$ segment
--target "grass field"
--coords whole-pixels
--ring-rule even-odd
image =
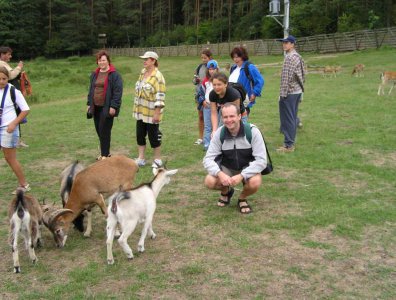
[[[250,120],[264,132],[276,168],[272,174],[263,178],[262,188],[249,200],[255,213],[243,217],[237,210],[235,197],[229,208],[216,207],[217,193],[206,190],[202,184],[205,173],[201,163],[204,153],[201,148],[193,144],[197,137],[197,116],[193,99],[192,75],[199,58],[160,58],[160,68],[167,82],[166,110],[161,128],[164,134],[162,151],[169,168],[178,168],[179,172],[160,194],[153,225],[158,239],[146,241],[146,252],[140,254],[136,252],[140,226],[128,241],[135,252],[135,259],[129,262],[116,242],[114,246],[115,266],[106,265],[105,220],[98,208],[94,210],[94,233],[88,240],[75,230],[71,230],[66,247],[57,250],[47,229],[43,228],[44,247],[37,251],[39,262],[32,266],[25,251],[20,251],[22,275],[13,274],[11,249],[7,242],[8,233],[7,206],[17,182],[4,160],[0,160],[0,213],[1,217],[0,236],[1,273],[0,299],[396,299],[396,206],[395,202],[396,152],[396,91],[390,96],[377,96],[380,71],[396,70],[395,49],[387,49],[330,55],[302,54],[309,66],[342,65],[342,72],[335,78],[323,78],[321,74],[308,74],[305,93],[299,114],[305,127],[298,131],[296,153],[279,155],[273,150],[282,144],[283,138],[279,131],[278,94],[282,56],[252,57],[266,78],[263,95],[253,109]],[[31,109],[27,124],[22,126],[23,139],[30,147],[18,151],[19,160],[23,165],[34,196],[60,206],[59,187],[59,174],[66,165],[77,159],[87,164],[93,163],[98,154],[98,143],[92,120],[85,119],[86,97],[90,72],[95,68],[94,57],[72,58],[61,60],[39,59],[24,63],[32,81],[35,95],[30,99]],[[136,157],[135,122],[132,117],[132,90],[142,63],[138,58],[116,57],[113,62],[124,78],[124,94],[121,115],[114,123],[112,139],[112,153]],[[366,64],[365,76],[360,78],[351,77],[352,67],[358,63]],[[137,184],[151,179],[151,170],[147,166],[138,173]],[[221,66],[230,61],[227,56],[218,59]],[[153,157],[150,150],[146,158]]]

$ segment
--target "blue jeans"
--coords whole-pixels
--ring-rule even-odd
[[[284,136],[284,146],[289,147],[293,146],[295,144],[297,127],[298,125],[298,120],[297,116],[298,110],[298,106],[300,102],[301,94],[291,94],[284,98],[280,99],[279,102],[280,124],[280,129]]]
[[[206,106],[208,107],[203,107],[204,128],[203,146],[205,150],[207,150],[209,146],[211,138],[212,129],[211,116],[211,110],[210,106]]]

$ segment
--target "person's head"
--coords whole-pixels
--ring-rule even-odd
[[[230,54],[231,60],[232,58],[234,62],[239,65],[243,63],[245,61],[249,60],[249,57],[246,48],[242,46],[237,46],[239,47],[234,47]]]
[[[207,78],[211,78],[214,74],[214,73],[218,72],[218,64],[216,60],[212,60],[208,61],[207,65],[207,69],[206,74]]]
[[[4,67],[0,67],[0,88],[2,88],[2,89],[7,85],[9,78],[9,71]]]
[[[297,41],[295,37],[291,35],[289,35],[289,36],[283,39],[276,40],[282,42],[282,46],[284,51],[288,52],[295,48],[295,45]]]
[[[99,67],[99,68],[103,69],[107,69],[109,66],[111,62],[109,54],[104,50],[100,50],[96,55],[96,61]]]
[[[0,49],[0,60],[7,62],[9,62],[12,56],[12,49],[9,47],[5,46],[1,46]]]
[[[221,72],[217,72],[212,76],[211,80],[213,85],[213,88],[216,94],[223,96],[225,95],[228,83],[228,79],[227,75]]]
[[[207,62],[211,60],[213,55],[211,51],[209,50],[211,49],[204,49],[203,51],[202,49],[201,55],[201,59],[202,63],[207,64]]]
[[[157,53],[153,51],[148,51],[144,53],[144,55],[138,57],[144,59],[144,66],[147,70],[147,68],[157,67],[159,66],[158,61],[159,57]]]
[[[237,133],[239,131],[241,118],[240,108],[235,105],[234,103],[228,102],[226,103],[225,103],[221,110],[222,118],[223,123],[229,131],[233,133]]]

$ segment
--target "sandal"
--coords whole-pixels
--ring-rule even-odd
[[[250,205],[248,203],[246,199],[238,199],[238,207],[241,214],[248,214],[252,213],[252,209]],[[241,211],[244,209],[250,209],[247,211]],[[242,203],[244,203],[242,202],[247,203],[242,205],[240,204]]]
[[[230,187],[228,193],[225,194],[221,193],[221,196],[227,197],[227,200],[224,200],[220,198],[218,199],[218,206],[220,207],[224,207],[230,204],[232,196],[233,196],[234,192],[234,188]],[[223,205],[219,205],[220,204],[225,204]]]

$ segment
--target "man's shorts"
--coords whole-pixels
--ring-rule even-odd
[[[18,125],[12,133],[8,133],[7,130],[8,126],[3,126],[5,127],[0,127],[0,146],[4,148],[16,148],[18,144],[19,140],[19,127]]]
[[[221,171],[222,171],[229,176],[231,176],[231,177],[235,175],[239,174],[243,171],[241,171],[230,169],[222,165],[220,167]]]

